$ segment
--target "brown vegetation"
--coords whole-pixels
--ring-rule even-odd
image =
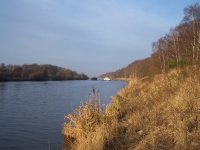
[[[173,149],[200,149],[200,129],[199,125],[200,121],[200,100],[200,71],[197,67],[193,67],[182,70],[176,70],[164,75],[158,75],[153,78],[137,79],[135,78],[130,81],[128,87],[120,91],[118,95],[114,97],[112,103],[107,107],[105,112],[102,111],[101,107],[94,107],[94,105],[90,103],[83,105],[73,113],[68,115],[67,116],[69,122],[64,126],[65,144],[65,148],[80,150],[109,150],[111,149],[116,150],[139,149],[137,150],[145,149],[162,149],[166,150]]]

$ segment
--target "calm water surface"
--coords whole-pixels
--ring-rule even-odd
[[[49,81],[47,82],[0,82],[0,150],[47,150],[51,147],[51,150],[56,149],[60,149],[62,144],[62,137],[61,133],[62,129],[64,115],[70,112],[79,105],[81,100],[87,100],[89,94],[93,88],[99,89],[101,102],[102,104],[106,104],[110,102],[110,97],[116,94],[120,89],[126,85],[126,82],[114,81],[108,81],[110,82],[102,81]]]

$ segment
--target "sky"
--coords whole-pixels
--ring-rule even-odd
[[[80,73],[84,73],[90,76],[97,76],[107,72],[114,71],[126,66],[135,60],[145,58],[151,55],[152,51],[152,43],[169,32],[170,28],[174,27],[179,24],[184,15],[183,10],[185,7],[199,1],[197,0],[0,0],[0,63],[21,65],[34,63],[41,64],[51,64],[71,69]]]

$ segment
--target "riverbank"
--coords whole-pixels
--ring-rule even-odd
[[[105,149],[139,149],[200,149],[200,144],[199,140],[200,134],[200,129],[198,125],[200,120],[199,114],[200,98],[200,70],[196,67],[192,67],[182,70],[174,70],[166,74],[158,75],[151,78],[136,79],[132,78],[127,87],[121,90],[117,96],[114,96],[111,104],[107,106],[106,111],[102,111],[101,106],[97,107],[90,103],[84,104],[75,111],[76,112],[65,117],[70,121],[64,127],[63,133],[66,138],[65,142],[72,149],[87,149],[91,150],[96,149],[100,150]]]
[[[1,64],[0,69],[0,82],[11,81],[54,81],[73,80],[85,80],[89,79],[88,76],[82,73],[81,74],[76,72],[69,69],[64,68],[52,65],[47,64],[43,65],[33,64],[29,64],[18,66],[20,65],[9,65]]]

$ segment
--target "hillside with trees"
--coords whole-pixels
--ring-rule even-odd
[[[182,68],[189,65],[199,65],[200,61],[200,6],[197,2],[196,4],[189,6],[184,9],[184,16],[180,24],[174,28],[170,29],[169,33],[160,38],[156,41],[152,43],[153,52],[151,56],[145,59],[135,61],[124,68],[117,70],[117,71],[104,74],[101,77],[107,76],[111,78],[123,78],[138,77],[153,76],[161,73],[165,73],[175,68]]]
[[[74,71],[60,67],[51,65],[40,65],[36,64],[24,65],[21,66],[17,65],[9,65],[1,64],[0,69],[0,81],[47,81],[52,80],[50,81],[63,80],[85,80],[89,78],[84,74],[80,74]]]
[[[65,138],[64,143],[64,149],[80,150],[84,149],[95,150],[200,150],[200,144],[200,70],[199,66],[200,54],[200,4],[195,4],[184,9],[185,15],[183,21],[179,25],[157,41],[153,43],[154,52],[150,57],[143,60],[136,61],[124,68],[115,72],[104,75],[116,78],[122,77],[129,78],[129,82],[128,86],[121,90],[117,96],[112,97],[112,102],[104,109],[100,102],[96,99],[83,104],[70,114],[66,115],[66,122],[64,126],[63,133]]]

